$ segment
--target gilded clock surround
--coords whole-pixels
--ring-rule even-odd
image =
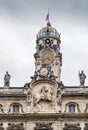
[[[41,56],[41,61],[42,63],[47,65],[53,63],[55,57],[53,52],[51,51],[44,51],[44,53],[43,51],[41,55],[40,58]]]

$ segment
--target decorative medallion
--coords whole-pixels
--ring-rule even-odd
[[[45,42],[47,44],[51,43],[50,42],[50,39],[46,39]]]

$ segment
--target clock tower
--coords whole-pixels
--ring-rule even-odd
[[[37,79],[38,78],[50,78],[58,82],[60,82],[61,64],[62,66],[62,54],[60,52],[60,42],[61,44],[60,35],[58,32],[55,28],[51,26],[50,22],[48,20],[47,25],[47,26],[42,28],[39,32],[37,36],[36,45],[36,53],[34,54],[35,60],[35,76],[38,75]]]
[[[36,53],[34,54],[35,62],[35,71],[34,76],[31,77],[32,80],[31,83],[25,84],[24,91],[26,94],[27,92],[27,100],[28,104],[27,108],[28,112],[50,113],[56,113],[61,112],[61,100],[62,94],[60,77],[62,61],[62,55],[60,52],[60,45],[61,41],[60,39],[60,35],[57,30],[53,27],[51,25],[49,21],[48,20],[46,27],[43,27],[39,32],[37,35],[36,46]]]

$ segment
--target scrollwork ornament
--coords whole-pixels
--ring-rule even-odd
[[[30,86],[27,91],[27,97],[26,102],[27,100],[27,105],[31,105],[32,99],[32,95]]]

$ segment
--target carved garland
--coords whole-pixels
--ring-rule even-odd
[[[52,123],[47,123],[43,122],[41,123],[36,123],[36,128],[35,126],[34,130],[53,130],[52,125]]]
[[[9,123],[8,126],[7,130],[24,130],[23,125],[23,123],[17,124],[13,124]]]
[[[0,126],[0,130],[4,130],[3,125],[1,122]]]
[[[86,123],[84,129],[84,130],[88,130],[88,123]]]
[[[81,129],[80,124],[65,124],[65,128],[64,126],[63,130],[80,130]]]
[[[86,108],[85,108],[84,112],[87,112],[88,108],[88,104],[86,104]]]

